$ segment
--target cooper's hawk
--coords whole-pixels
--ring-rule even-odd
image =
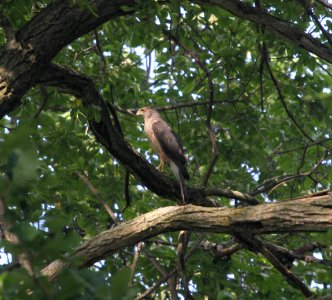
[[[186,167],[187,160],[180,140],[168,124],[164,121],[156,110],[150,107],[143,107],[137,111],[136,115],[142,115],[144,118],[144,130],[151,142],[152,149],[160,156],[160,169],[162,170],[165,163],[170,165],[172,171],[179,182],[180,186],[182,201],[184,205],[185,201],[185,188],[184,179],[189,179],[190,177]]]

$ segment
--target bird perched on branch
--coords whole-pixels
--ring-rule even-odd
[[[137,111],[136,115],[142,115],[144,118],[144,130],[150,141],[152,148],[160,157],[160,164],[158,168],[162,171],[165,164],[169,164],[173,173],[179,182],[181,193],[182,202],[185,204],[186,195],[184,179],[189,179],[190,177],[186,167],[187,160],[180,140],[169,125],[164,121],[156,110],[150,107],[143,107]]]

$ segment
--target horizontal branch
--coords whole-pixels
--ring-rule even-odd
[[[184,103],[180,103],[178,98],[176,104],[159,106],[154,106],[154,110],[155,109],[159,111],[166,111],[179,109],[186,108],[194,108],[200,106],[208,106],[210,102],[208,101],[196,101]],[[117,106],[115,106],[116,111],[118,111],[121,113],[133,116],[135,116],[136,112],[137,112],[138,108],[131,108],[125,109],[121,107]],[[225,103],[231,104],[240,103],[244,103],[245,101],[233,99],[228,100],[226,99],[224,100],[216,100],[215,99],[214,104],[227,104]]]
[[[258,199],[253,196],[249,194],[244,193],[237,191],[231,190],[228,188],[223,189],[219,189],[215,188],[216,189],[210,188],[212,189],[206,189],[205,191],[205,195],[208,196],[217,196],[234,199],[239,200],[243,202],[247,203],[251,205],[256,205],[260,203]]]
[[[182,230],[236,234],[265,234],[269,233],[326,231],[332,227],[332,192],[322,196],[307,197],[283,202],[229,209],[225,208],[210,208],[191,205],[181,206],[172,206],[160,208],[140,216],[111,229],[103,232],[85,243],[76,250],[72,257],[80,257],[81,267],[89,266],[98,261],[105,258],[121,249],[162,233]],[[58,260],[43,269],[42,273],[50,278],[54,278],[67,264]]]

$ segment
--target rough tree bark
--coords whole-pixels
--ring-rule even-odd
[[[181,206],[173,206],[157,209],[111,229],[103,232],[85,243],[76,250],[72,257],[80,257],[80,267],[87,267],[121,249],[162,233],[181,230],[236,234],[245,234],[249,236],[253,234],[262,234],[288,232],[302,232],[325,231],[332,227],[332,192],[325,195],[316,196],[274,203],[233,209],[219,208],[209,208],[191,205]],[[57,260],[42,270],[42,274],[51,279],[55,278],[63,268],[67,267],[70,263]]]
[[[64,47],[79,37],[89,32],[110,19],[133,13],[134,12],[124,11],[120,7],[127,6],[133,7],[136,5],[134,0],[105,1],[99,0],[92,1],[92,6],[95,12],[84,9],[65,0],[55,0],[39,13],[16,34],[15,39],[0,48],[0,119],[5,115],[11,112],[20,105],[21,99],[28,90],[34,85],[37,78],[42,77],[43,73],[57,53]]]

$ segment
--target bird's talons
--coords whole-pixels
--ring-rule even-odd
[[[164,170],[164,166],[165,164],[162,160],[157,168],[160,172],[163,172]]]

